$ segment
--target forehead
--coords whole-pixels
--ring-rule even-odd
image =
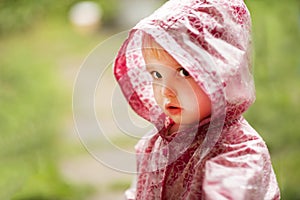
[[[157,65],[166,66],[170,67],[175,66],[177,67],[180,66],[178,62],[160,45],[155,41],[153,37],[147,34],[145,34],[143,35],[142,48],[142,52],[147,68],[152,65],[153,66]]]
[[[180,65],[169,53],[162,49],[152,48],[145,48],[147,49],[143,49],[143,54],[145,62],[147,68],[165,67],[169,67],[175,69],[179,69],[177,68],[181,66]]]

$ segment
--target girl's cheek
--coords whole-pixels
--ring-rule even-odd
[[[161,92],[160,88],[157,84],[153,84],[153,91],[155,100],[158,105],[161,105]]]

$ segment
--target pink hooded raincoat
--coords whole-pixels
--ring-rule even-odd
[[[251,72],[251,21],[248,9],[242,0],[170,0],[150,16],[139,22],[132,30],[118,53],[114,65],[114,74],[126,98],[134,111],[155,126],[154,130],[143,137],[136,146],[137,160],[137,172],[136,183],[125,194],[127,199],[137,199],[141,200],[154,199],[187,199],[191,200],[208,199],[215,200],[230,199],[245,200],[243,199],[263,200],[280,199],[278,185],[272,167],[268,150],[265,143],[255,130],[249,125],[242,115],[255,100],[255,91],[253,79]],[[212,105],[212,112],[210,117],[202,121],[197,125],[183,131],[173,133],[170,137],[166,134],[173,123],[171,119],[165,115],[155,102],[152,89],[151,76],[146,71],[145,62],[141,51],[143,34],[150,34],[180,65],[184,67],[211,99]]]

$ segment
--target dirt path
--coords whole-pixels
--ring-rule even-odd
[[[80,184],[90,185],[96,190],[94,194],[86,200],[119,200],[124,199],[123,193],[120,189],[113,191],[115,190],[111,188],[118,183],[118,181],[124,182],[130,181],[131,177],[130,175],[118,172],[108,168],[102,165],[89,155],[80,155],[80,156],[72,158],[68,160],[64,160],[61,164],[61,171],[64,177],[69,181],[73,183]]]
[[[78,155],[76,154],[62,160],[60,164],[60,169],[62,174],[67,181],[74,183],[89,185],[96,189],[95,193],[90,197],[86,200],[119,200],[124,199],[123,193],[125,189],[124,186],[128,185],[131,181],[132,175],[120,172],[107,167],[102,164],[90,155],[88,151],[83,150],[84,148],[79,138],[78,134],[75,130],[75,125],[73,121],[73,117],[74,116],[70,115],[67,120],[66,127],[61,139],[65,145],[73,146],[71,148],[83,149]],[[65,63],[64,67],[61,73],[64,80],[67,86],[71,90],[73,90],[73,86],[77,73],[79,69],[77,64],[80,63],[75,60],[70,63]],[[86,102],[83,102],[79,115],[86,116],[86,110],[85,106]],[[119,159],[118,154],[117,156],[113,150],[110,154],[110,159],[114,160]],[[93,126],[90,121],[86,118],[84,126],[88,128]],[[108,91],[111,91],[113,89],[108,87],[109,88],[104,88]],[[91,131],[98,131],[96,130],[92,130],[88,129]],[[91,138],[89,139],[93,140],[96,138]],[[115,87],[112,84],[111,87]],[[133,162],[132,165],[136,165]],[[109,122],[108,124],[113,122]]]

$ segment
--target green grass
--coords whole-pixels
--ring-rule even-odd
[[[300,39],[299,10],[299,6],[296,1],[280,2],[280,1],[269,3],[266,1],[248,1],[247,4],[252,14],[254,42],[255,46],[254,73],[256,83],[257,97],[256,103],[251,107],[246,116],[250,122],[264,138],[268,146],[271,153],[273,164],[279,183],[282,195],[282,199],[300,199],[300,193],[298,189],[297,182],[300,178],[300,172],[299,167],[300,161],[299,157],[300,149],[299,143],[300,139],[300,128],[298,124],[300,113],[299,107],[300,97],[300,92],[299,88],[300,82],[300,50],[299,43]]]
[[[131,182],[129,181],[124,180],[120,180],[120,181],[110,183],[108,186],[108,190],[115,192],[118,191],[122,192],[129,188],[130,188]]]
[[[66,183],[59,174],[56,166],[62,152],[64,151],[58,140],[58,134],[62,134],[62,123],[65,117],[71,113],[71,90],[67,88],[61,76],[60,68],[70,60],[83,60],[84,57],[99,38],[95,36],[88,38],[75,33],[68,24],[50,20],[30,30],[0,39],[0,109],[0,125],[1,129],[0,152],[0,199],[17,199],[83,199],[90,189],[78,187],[70,183]]]

